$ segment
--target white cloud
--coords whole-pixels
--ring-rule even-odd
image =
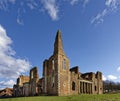
[[[94,17],[92,18],[91,23],[102,23],[104,21],[104,17],[109,13],[112,13],[117,11],[120,4],[120,0],[106,0],[105,4],[106,8],[100,13],[99,13]]]
[[[35,9],[34,5],[31,3],[27,3],[27,5],[31,10]]]
[[[108,6],[110,5],[113,0],[106,0],[105,4]]]
[[[118,66],[117,71],[120,72],[120,67],[119,68]]]
[[[85,7],[89,2],[89,0],[83,0],[83,6]]]
[[[0,0],[0,9],[8,10],[8,5],[9,7],[8,3],[15,4],[15,1],[17,0]]]
[[[98,13],[96,17],[94,17],[91,21],[91,23],[98,22],[96,23],[100,23],[104,21],[103,17],[108,13],[107,9],[105,9],[101,12],[103,13]]]
[[[24,22],[22,18],[23,13],[25,13],[25,9],[23,8],[19,8],[17,14],[18,12],[17,19],[17,23],[21,25],[24,25]]]
[[[8,3],[15,4],[16,0],[0,0],[0,9],[5,11],[9,11],[9,6],[11,5]],[[20,8],[19,8],[15,10],[19,12],[16,13],[18,13],[17,18],[17,20],[16,20],[18,24],[23,25],[24,23],[21,17],[22,16],[21,12],[22,13],[20,10]],[[24,2],[20,2],[20,5],[23,6],[21,4]],[[23,7],[22,8],[23,10]]]
[[[80,1],[83,5],[84,7],[88,4],[89,0],[65,0],[68,1],[69,1],[71,5],[79,4],[77,3]]]
[[[53,21],[57,20],[59,19],[60,5],[61,5],[60,2],[59,2],[56,0],[18,0],[18,2],[16,3],[17,0],[0,0],[0,9],[6,11],[10,11],[9,7],[12,5],[12,6],[16,6],[16,10],[18,13],[17,17],[16,22],[21,25],[24,25],[23,14],[24,16],[24,11],[27,11],[28,9],[31,10],[35,10],[41,13],[40,11],[42,10],[42,12],[46,12],[51,18]],[[72,5],[78,4],[78,2],[82,3],[85,8],[86,4],[88,4],[89,0],[61,0],[61,2],[65,2],[66,1]],[[23,9],[25,10],[20,10]],[[17,6],[15,5],[17,4]]]
[[[53,20],[57,20],[58,18],[59,7],[57,5],[56,0],[42,0],[41,2],[43,3],[45,11],[46,9],[49,15],[52,19]]]
[[[107,79],[103,74],[102,77],[103,81],[106,81]]]
[[[27,2],[27,6],[32,10],[35,9],[39,7],[38,5],[40,5],[34,0],[30,0]]]
[[[11,80],[6,81],[2,81],[1,80],[0,85],[4,87],[5,86],[9,87],[13,87],[14,83],[15,84],[17,83],[11,79]]]
[[[19,25],[24,25],[24,22],[22,18],[21,19],[19,14],[17,17],[17,20],[16,20]]]
[[[113,75],[109,75],[106,77],[110,80],[114,80],[119,79],[115,76]]]
[[[17,20],[16,20],[18,24],[23,25],[24,24],[23,19],[22,17],[24,12],[26,9],[26,7],[30,9],[31,10],[36,9],[39,13],[40,9],[44,9],[52,19],[52,20],[56,20],[60,17],[58,17],[59,10],[59,6],[57,5],[57,1],[55,0],[22,0],[17,2],[19,6],[18,7],[17,9],[16,7],[16,11],[18,11]],[[9,6],[12,6],[8,3],[15,4],[17,4],[15,2],[17,1],[15,0],[0,0],[0,9],[5,11],[8,10],[9,12]],[[23,9],[25,10],[20,10]],[[42,7],[41,5],[42,3]]]
[[[76,2],[77,4],[79,0],[71,0],[70,3],[72,5],[76,4]]]
[[[8,6],[7,1],[5,0],[0,0],[0,9],[2,9],[6,10]]]
[[[30,62],[29,61],[25,59],[15,58],[15,53],[16,53],[12,48],[11,46],[12,42],[11,38],[7,36],[6,30],[0,25],[0,78],[8,79],[17,78],[21,73],[25,73],[25,72],[29,71],[29,70],[31,66]]]
[[[106,3],[105,1],[106,6],[116,8],[119,2],[119,0],[106,0]]]

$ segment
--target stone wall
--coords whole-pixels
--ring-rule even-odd
[[[78,73],[77,73],[73,71],[71,71],[70,75],[71,73],[70,78],[71,78],[70,81],[70,93],[71,95],[75,95],[79,93],[79,84]]]
[[[38,90],[36,89],[38,89],[38,85],[37,84],[39,80],[38,72],[37,67],[35,67],[31,69],[30,72],[30,82],[29,80],[30,87],[29,85],[30,91],[30,95],[37,95],[38,94]]]
[[[29,82],[27,82],[23,84],[23,95],[25,96],[29,96],[30,89],[29,88],[30,84],[29,86]]]
[[[26,76],[20,75],[18,79],[17,80],[17,85],[19,86],[23,86],[23,83],[28,82],[29,82],[29,76]]]

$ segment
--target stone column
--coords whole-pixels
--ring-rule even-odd
[[[87,83],[85,83],[86,85],[85,89],[86,87],[86,95],[87,93]]]
[[[87,92],[89,95],[89,83],[87,83],[87,88],[88,86]]]
[[[92,95],[92,84],[90,84],[90,92]]]
[[[88,88],[89,90],[88,86],[88,82],[87,84],[87,91],[86,89],[87,92],[86,93],[88,94]]]
[[[83,95],[83,82],[81,82],[81,92]]]
[[[89,86],[89,95],[90,93],[90,82],[88,88]]]
[[[83,84],[83,94],[85,93],[84,89],[85,91],[84,85],[84,81]]]
[[[80,80],[78,83],[78,90],[79,88],[78,94],[80,94]]]
[[[89,92],[89,83],[87,83],[87,95]]]
[[[81,80],[80,82],[80,87],[79,85],[80,93],[81,95]]]
[[[86,95],[87,86],[86,81],[85,84],[85,93]]]
[[[84,81],[84,93],[86,93],[86,83]]]

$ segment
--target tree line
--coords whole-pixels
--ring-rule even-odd
[[[104,81],[103,82],[103,93],[120,93],[120,82],[115,82],[108,80]]]

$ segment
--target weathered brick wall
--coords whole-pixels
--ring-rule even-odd
[[[71,73],[70,78],[71,76],[70,83],[70,94],[72,95],[74,95],[78,94],[79,88],[80,87],[79,83],[78,74],[73,71],[71,71],[70,75]],[[74,86],[75,86],[75,87],[74,88]]]
[[[35,67],[31,69],[30,72],[30,80],[35,79],[36,79],[36,82],[38,82],[39,78],[37,67]]]
[[[25,96],[29,96],[29,91],[30,93],[29,88],[29,82],[27,82],[23,84],[23,95]]]
[[[103,87],[102,74],[101,72],[97,72],[96,74],[94,73],[92,73],[92,81],[93,79],[92,92],[94,94],[103,94]]]
[[[59,88],[58,87],[59,93],[59,95],[69,95],[70,93],[70,75],[69,66],[69,62],[68,58],[64,55],[59,55],[58,58],[59,62],[58,60],[58,68],[59,66],[58,71],[58,86]],[[62,62],[65,61],[65,64]]]
[[[26,76],[20,75],[18,79],[17,80],[17,85],[22,86],[23,86],[23,83],[28,82],[29,82],[29,76]]]
[[[69,65],[69,61],[67,57],[65,55],[63,49],[61,35],[60,31],[58,31],[56,37],[54,45],[54,50],[53,55],[48,59],[50,60],[45,61],[44,64],[43,74],[44,82],[45,86],[43,87],[45,92],[49,94],[60,95],[68,95],[70,92],[70,78]]]
[[[43,89],[45,93],[47,93],[51,95],[58,95],[58,64],[56,56],[52,56],[48,59],[50,60],[44,61],[44,66],[43,64],[44,67],[43,72],[43,76],[44,80],[42,81],[44,81],[44,85]]]
[[[103,92],[103,86],[102,77],[102,73],[98,71],[96,74],[97,84],[97,89],[98,87],[97,91],[98,90],[97,94],[102,94]]]
[[[38,84],[37,86],[39,79],[37,67],[35,67],[31,69],[30,72],[30,82],[29,80],[30,86],[30,95],[38,95]]]

